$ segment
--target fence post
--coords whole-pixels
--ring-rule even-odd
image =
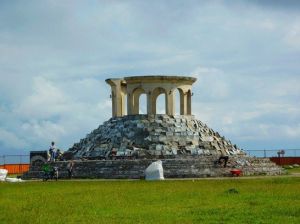
[[[20,155],[19,169],[18,173],[22,173],[21,172],[22,163],[21,165],[22,162],[22,155]]]
[[[266,150],[264,148],[264,158],[266,158]]]

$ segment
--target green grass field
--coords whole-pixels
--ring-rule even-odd
[[[268,178],[247,179],[243,178],[233,179],[187,180],[159,181],[149,182],[140,180],[136,181],[69,181],[47,182],[5,183],[0,183],[0,223],[112,223],[300,223],[300,177],[282,177]]]
[[[299,173],[300,175],[300,167],[296,167],[298,168],[290,168],[286,169],[287,173],[290,174]]]

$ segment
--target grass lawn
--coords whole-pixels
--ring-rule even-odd
[[[244,178],[232,179],[189,180],[159,181],[150,182],[142,181],[74,181],[42,182],[8,183],[0,183],[0,223],[90,223],[214,223],[300,223],[300,177],[277,177],[272,178],[242,179]]]
[[[286,168],[288,174],[291,174],[300,173],[300,167],[296,167],[298,168]]]

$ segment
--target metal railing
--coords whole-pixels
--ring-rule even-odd
[[[261,150],[244,150],[248,155],[253,156],[266,158],[273,157],[278,157],[279,155],[282,157],[300,157],[300,149],[277,149],[271,150],[263,149]]]
[[[30,155],[3,155],[1,156],[0,157],[0,165],[11,164],[29,164],[30,162]]]
[[[289,157],[300,157],[300,149],[263,149],[253,150],[249,149],[251,150],[244,150],[247,154],[251,156],[262,157],[266,158],[267,157],[278,157],[278,152],[283,150],[284,152],[284,154],[280,156]],[[30,162],[30,156],[29,154],[27,155],[0,155],[0,165],[9,164],[29,164]]]
[[[248,155],[253,156],[265,158],[270,157],[279,157],[278,153],[283,150],[284,154],[280,154],[281,157],[300,157],[300,149],[270,149],[272,150],[266,149],[263,149],[259,150],[244,150]],[[30,155],[1,155],[0,158],[0,165],[13,164],[29,164],[30,162]]]
[[[0,169],[4,169],[8,170],[8,174],[21,174],[29,170],[30,156],[28,155],[3,155],[1,156],[0,157]]]

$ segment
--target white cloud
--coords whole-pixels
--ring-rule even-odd
[[[0,145],[1,143],[2,147],[6,147],[10,149],[17,149],[24,148],[28,147],[28,146],[27,142],[19,137],[15,134],[0,127]]]
[[[299,146],[300,142],[293,133],[297,133],[300,116],[298,107],[300,94],[299,65],[300,58],[298,51],[300,44],[298,15],[288,10],[289,7],[277,5],[275,10],[268,10],[264,7],[244,2],[234,4],[221,1],[215,1],[203,3],[175,1],[172,5],[158,0],[152,4],[139,1],[105,2],[96,2],[91,5],[80,1],[69,4],[49,1],[37,2],[9,2],[0,6],[0,127],[7,136],[15,136],[17,142],[39,149],[48,144],[53,137],[61,146],[66,148],[70,146],[111,116],[111,102],[109,98],[110,88],[104,82],[105,78],[148,74],[190,74],[198,78],[193,89],[193,112],[196,117],[239,143],[246,145],[273,145],[272,136],[277,136],[278,141],[288,139],[294,146]],[[9,137],[5,144],[7,148],[15,145],[14,137]],[[158,111],[162,112],[162,106],[158,105]]]
[[[297,77],[292,77],[288,79],[280,80],[280,81],[273,84],[271,89],[267,89],[269,90],[267,91],[275,97],[284,97],[299,96],[300,94],[300,84],[299,86],[300,80],[300,76],[295,76]]]
[[[191,74],[199,79],[200,82],[201,80],[201,79],[208,75],[222,75],[223,73],[223,71],[217,68],[204,67],[200,66],[196,68]]]
[[[286,135],[288,137],[292,139],[295,138],[299,138],[300,134],[300,123],[298,124],[293,125],[295,126],[288,126],[286,125],[281,128],[283,128]]]
[[[34,120],[24,123],[21,128],[22,128],[24,132],[30,132],[32,137],[39,139],[39,141],[44,141],[49,142],[54,140],[61,139],[66,133],[65,127],[61,126],[60,124],[54,123],[50,121],[45,120],[39,121]]]
[[[288,31],[284,38],[285,42],[290,46],[295,48],[298,49],[300,48],[300,22],[296,23],[295,23],[291,26],[290,26]]]
[[[217,68],[205,68],[201,67],[192,72],[199,78],[199,82],[193,90],[196,94],[197,98],[193,98],[193,112],[197,118],[205,122],[216,131],[230,139],[235,143],[243,145],[242,147],[247,149],[254,147],[255,142],[270,142],[281,139],[284,142],[297,142],[297,136],[299,128],[300,110],[295,100],[300,94],[298,86],[300,82],[295,76],[289,79],[278,79],[277,76],[273,79],[269,77],[252,78],[247,76],[238,76],[233,74],[227,75],[226,71],[222,71]],[[220,89],[220,82],[231,90],[228,92],[224,91],[219,95],[214,93],[214,88]],[[222,94],[227,94],[228,98],[222,98]]]
[[[197,78],[197,83],[196,83],[193,91],[196,91],[198,95],[199,94],[203,94],[210,98],[212,98],[220,100],[224,99],[230,96],[231,92],[230,93],[230,88],[228,80],[225,80],[229,78],[224,74],[225,73],[221,70],[217,68],[201,67],[197,67],[192,73],[192,77],[193,76]]]
[[[276,24],[274,22],[269,19],[267,19],[263,20],[260,24],[260,27],[266,30],[272,31],[276,28]]]
[[[49,81],[42,77],[35,77],[33,85],[33,93],[30,95],[24,98],[24,100],[19,104],[15,110],[15,113],[22,117],[29,119],[33,117],[38,119],[43,118],[47,118],[55,115],[66,110],[66,103],[68,99],[63,93],[54,83]]]
[[[111,116],[111,101],[109,98],[109,87],[102,81],[88,77],[79,79],[69,78],[65,79],[59,78],[50,79],[48,76],[44,77],[40,76],[33,78],[32,90],[30,94],[26,95],[13,107],[13,111],[9,110],[5,105],[1,105],[1,115],[9,119],[1,123],[14,131],[17,135],[22,135],[24,144],[34,148],[41,148],[46,146],[50,141],[54,141],[58,142],[59,146],[65,149],[69,147],[76,141],[85,136],[85,135]],[[5,148],[9,147],[8,141],[13,141],[12,137],[7,139]],[[17,143],[11,142],[12,148]]]

